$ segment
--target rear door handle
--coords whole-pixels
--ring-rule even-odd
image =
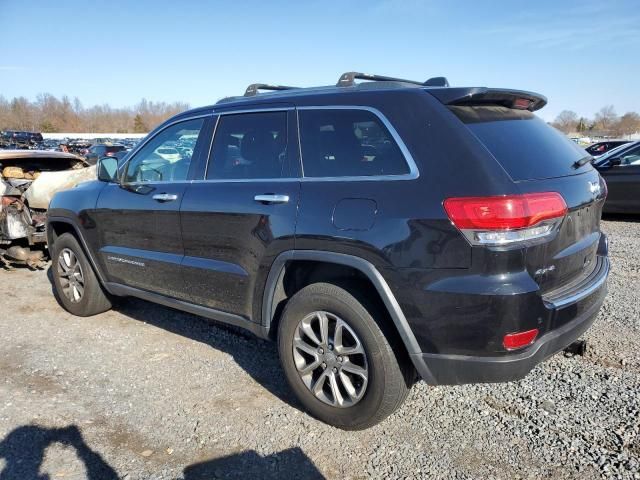
[[[178,195],[174,194],[162,193],[161,194],[157,194],[153,195],[153,199],[159,202],[168,202],[177,200],[178,196]]]
[[[273,204],[286,203],[290,200],[288,195],[271,194],[263,194],[261,195],[256,195],[254,198],[255,201],[265,203]]]

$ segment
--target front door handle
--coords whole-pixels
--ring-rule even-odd
[[[153,199],[159,202],[168,202],[177,200],[178,196],[178,195],[174,194],[162,193],[161,194],[157,194],[153,195]]]
[[[254,198],[255,201],[264,203],[273,204],[277,204],[286,203],[290,200],[288,195],[272,194],[263,194],[261,195],[256,195]]]

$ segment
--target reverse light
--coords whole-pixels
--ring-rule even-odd
[[[443,206],[451,221],[465,236],[473,245],[502,245],[542,238],[552,233],[567,213],[567,206],[561,195],[556,192],[544,192],[519,195],[513,195],[482,197],[462,197],[445,199]]]
[[[538,336],[539,330],[537,329],[533,329],[527,331],[508,334],[504,336],[503,343],[504,348],[508,350],[513,350],[522,348],[532,344]]]

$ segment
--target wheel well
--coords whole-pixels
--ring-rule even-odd
[[[79,240],[76,232],[74,227],[70,223],[64,222],[50,222],[49,225],[50,229],[49,230],[48,243],[50,244],[54,242],[60,236],[65,233],[70,233],[76,237]]]
[[[381,312],[375,319],[391,343],[401,350],[400,354],[409,358],[408,352],[381,296],[376,287],[366,274],[356,268],[346,265],[328,262],[305,260],[294,260],[286,263],[282,272],[279,276],[272,300],[272,317],[269,324],[269,336],[274,339],[277,335],[278,323],[283,310],[290,298],[303,288],[311,284],[321,282],[336,284],[343,288],[364,304],[366,308]]]

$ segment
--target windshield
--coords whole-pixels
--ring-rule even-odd
[[[597,160],[594,164],[599,166],[608,163],[608,159],[612,158],[629,148],[640,145],[640,142],[633,143],[629,143],[621,145],[615,148],[610,150],[597,159]]]

